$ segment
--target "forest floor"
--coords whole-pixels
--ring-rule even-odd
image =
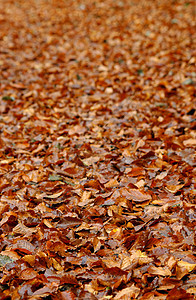
[[[196,122],[194,34],[194,1],[126,0],[38,0],[0,0],[0,150],[0,300],[36,299],[85,300],[105,299],[126,300],[132,299],[161,300],[193,300],[196,293],[196,250],[195,246],[196,204],[196,161],[195,157],[196,139]]]

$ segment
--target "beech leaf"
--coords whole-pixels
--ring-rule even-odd
[[[58,175],[49,175],[49,180],[52,181],[58,181],[62,180],[62,177]]]
[[[4,255],[0,255],[0,266],[2,267],[6,265],[7,263],[11,263],[13,260],[8,256]]]
[[[193,33],[195,28],[194,1],[174,1],[147,0],[143,1],[81,0],[58,1],[32,0],[25,1],[1,0],[0,5],[0,72],[1,76],[0,99],[0,299],[63,299],[67,300],[84,299],[94,300],[114,299],[119,300],[142,299],[178,300],[195,298],[195,274],[196,262],[194,250],[195,238],[195,215],[196,192],[195,153],[196,145],[195,64]]]

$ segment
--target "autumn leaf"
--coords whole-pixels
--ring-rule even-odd
[[[62,177],[58,175],[49,175],[49,180],[54,181],[62,180]]]
[[[145,193],[145,192],[135,189],[129,189],[126,191],[125,189],[123,192],[124,195],[128,197],[127,198],[134,201],[135,202],[141,202],[146,201],[151,199],[151,195]]]
[[[141,289],[137,288],[134,284],[130,287],[125,288],[119,292],[118,293],[114,298],[116,300],[124,299],[125,300],[132,299],[136,299],[139,294],[140,290]]]
[[[9,263],[13,261],[9,256],[4,255],[0,255],[0,265],[1,267],[7,265],[5,264]]]
[[[143,299],[178,300],[195,298],[195,274],[196,260],[194,255],[196,186],[195,160],[196,138],[195,66],[194,45],[194,1],[147,0],[143,1],[81,0],[58,1],[32,0],[26,1],[0,0],[0,67],[1,71],[0,106],[0,299],[92,299]]]
[[[45,198],[48,198],[52,199],[57,198],[62,195],[64,191],[60,191],[60,192],[55,193],[51,195],[44,195]]]

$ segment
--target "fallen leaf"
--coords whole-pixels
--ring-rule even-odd
[[[93,201],[94,200],[89,199],[91,198],[91,192],[90,191],[88,192],[89,191],[84,191],[80,200],[78,204],[79,206],[83,206]]]
[[[57,198],[63,194],[64,192],[65,191],[60,191],[60,192],[52,194],[53,195],[44,195],[45,198],[48,198],[52,199]]]
[[[166,267],[160,267],[150,266],[148,269],[149,274],[164,276],[171,276],[171,271]]]
[[[20,274],[19,277],[23,280],[29,280],[34,278],[38,276],[38,273],[34,270],[31,268],[26,268],[28,269],[24,269]]]
[[[49,180],[53,181],[57,181],[62,180],[62,177],[58,175],[49,175]]]
[[[0,55],[1,81],[0,94],[0,292],[0,299],[78,299],[126,299],[193,300],[195,296],[195,269],[196,261],[194,256],[196,187],[195,176],[196,117],[195,98],[195,61],[192,42],[194,18],[194,1],[114,1],[110,0],[28,1],[9,1],[0,1]]]
[[[151,195],[144,193],[146,192],[141,191],[138,189],[129,189],[127,190],[123,190],[123,194],[127,199],[132,200],[135,202],[143,202],[151,199]]]
[[[5,255],[0,255],[0,265],[1,267],[7,265],[5,264],[9,263],[13,261],[9,256]]]
[[[124,289],[117,293],[117,294],[114,298],[114,300],[123,300],[136,299],[140,292],[140,289],[138,288],[133,284],[131,287],[124,288]]]
[[[191,138],[183,141],[184,146],[188,147],[195,146],[196,144],[196,139],[195,138]]]

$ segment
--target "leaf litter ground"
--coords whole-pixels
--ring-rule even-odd
[[[6,1],[0,0],[0,66],[1,70],[0,131],[0,299],[147,299],[193,299],[196,293],[195,220],[196,189],[195,172],[196,123],[194,33],[194,1],[152,1],[74,0]]]

